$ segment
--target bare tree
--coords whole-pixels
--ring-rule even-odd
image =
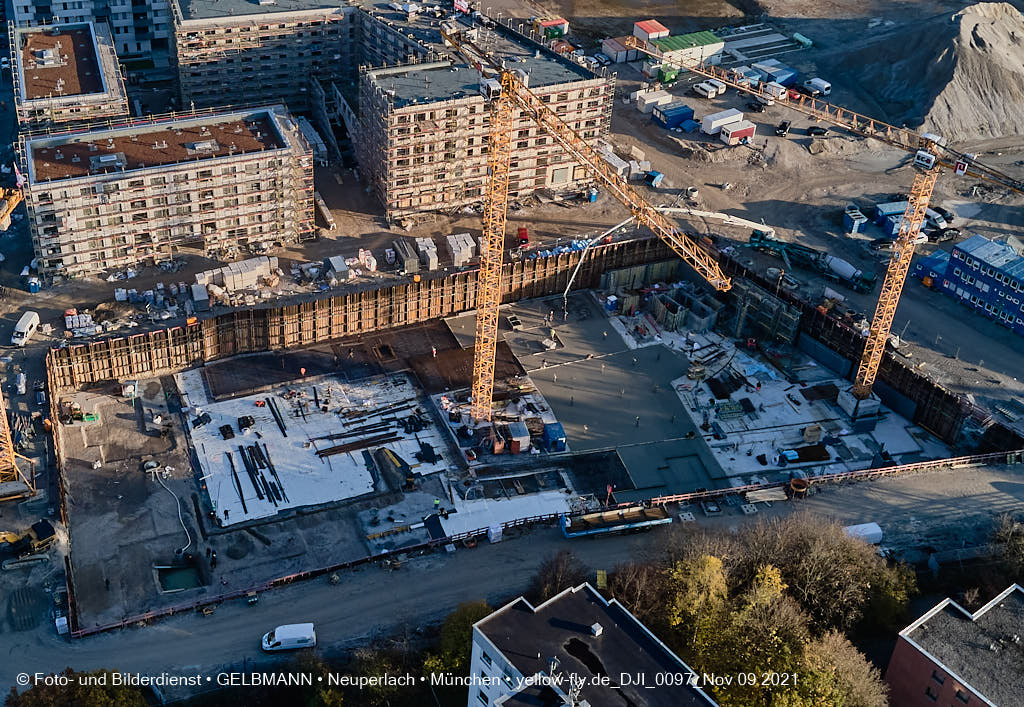
[[[570,551],[564,550],[550,556],[542,562],[532,580],[525,597],[535,604],[540,603],[549,599],[565,589],[581,584],[589,579],[590,573],[587,567]]]

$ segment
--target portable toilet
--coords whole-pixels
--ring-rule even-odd
[[[566,437],[562,424],[557,422],[553,423],[545,424],[543,429],[542,440],[544,450],[548,452],[558,452],[566,450]]]

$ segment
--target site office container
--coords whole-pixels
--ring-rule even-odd
[[[756,131],[756,125],[749,121],[743,120],[738,122],[723,125],[720,130],[720,138],[723,143],[732,146],[740,144],[744,139],[748,140],[752,139]]]
[[[904,214],[909,203],[904,201],[902,202],[892,202],[876,204],[875,209],[875,223],[879,225],[884,225],[889,216]]]
[[[672,101],[674,102],[655,108],[653,115],[653,121],[663,128],[672,129],[678,127],[685,121],[692,119],[694,114],[694,109],[679,101]]]

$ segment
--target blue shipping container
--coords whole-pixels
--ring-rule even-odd
[[[690,119],[683,122],[680,127],[684,132],[691,133],[696,132],[701,126],[701,124],[694,120]]]
[[[875,222],[879,225],[883,225],[888,217],[897,214],[903,214],[906,210],[907,206],[907,202],[890,202],[886,203],[877,204],[875,208]]]
[[[669,129],[673,129],[679,127],[684,121],[692,119],[694,115],[694,109],[685,105],[680,105],[664,111],[654,110],[654,122],[664,128]]]
[[[859,233],[863,225],[867,222],[867,218],[859,211],[844,213],[843,221],[845,232],[850,234]]]
[[[544,425],[542,439],[545,451],[552,452],[566,451],[566,438],[563,426],[559,423],[550,423]]]

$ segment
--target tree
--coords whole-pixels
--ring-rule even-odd
[[[798,686],[802,695],[810,704],[821,705],[825,704],[846,707],[886,707],[888,703],[888,691],[879,671],[841,633],[832,630],[811,641],[805,648],[803,672]]]
[[[608,593],[615,598],[642,621],[650,625],[658,623],[665,617],[658,615],[665,604],[666,584],[666,574],[653,564],[630,562],[616,566],[609,578]]]
[[[363,648],[356,651],[353,656],[353,661],[346,673],[357,676],[380,677],[399,674],[401,670],[390,654],[383,651]],[[351,695],[359,705],[363,705],[367,707],[386,707],[397,697],[401,688],[395,685],[380,684],[376,685],[368,685],[358,690],[358,694]]]
[[[5,702],[6,707],[62,707],[66,705],[77,707],[146,707],[147,703],[141,690],[135,687],[110,686],[110,676],[115,671],[99,670],[91,672],[76,672],[69,667],[59,674],[60,681],[68,684],[58,685],[37,684],[20,694],[13,687]]]
[[[708,647],[715,625],[719,622],[726,607],[728,589],[722,561],[713,555],[704,555],[692,560],[680,560],[667,571],[667,586],[666,621],[669,626],[675,627],[684,638],[682,647],[687,654],[698,653]]]
[[[1009,514],[1004,514],[1000,518],[993,533],[993,542],[1001,546],[1000,558],[1005,569],[1010,575],[1010,581],[1021,581],[1024,577],[1024,524],[1018,522]]]
[[[544,602],[567,588],[577,586],[587,581],[590,574],[586,566],[570,551],[562,550],[556,554],[549,556],[542,562],[532,580],[526,596],[534,605]]]
[[[472,628],[475,623],[492,613],[493,609],[483,600],[460,604],[456,610],[446,618],[441,628],[437,649],[426,655],[423,666],[425,673],[451,673],[457,675],[467,675],[470,665],[472,642]]]

